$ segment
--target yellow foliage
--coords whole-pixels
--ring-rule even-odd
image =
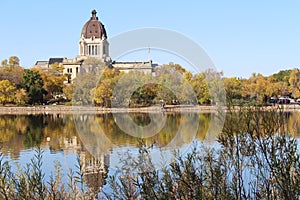
[[[10,81],[6,80],[2,80],[1,82],[0,80],[0,102],[1,104],[10,103],[14,101],[14,94],[16,89],[15,87]]]
[[[27,93],[25,89],[21,88],[22,89],[18,89],[15,93],[15,103],[18,105],[25,105],[26,103],[27,101],[28,103],[29,98]]]

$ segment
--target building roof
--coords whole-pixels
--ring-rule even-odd
[[[106,31],[103,24],[99,21],[97,16],[95,15],[97,14],[96,10],[93,10],[92,12],[92,16],[88,22],[86,22],[82,29],[81,35],[85,38],[90,38],[94,36],[96,38],[105,38],[106,40],[107,36]]]
[[[65,58],[50,58],[48,64],[51,65],[56,62],[58,63],[62,63],[64,59]]]
[[[48,61],[36,61],[35,66],[37,66],[48,65]]]

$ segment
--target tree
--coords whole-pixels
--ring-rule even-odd
[[[33,71],[37,71],[40,75],[43,81],[43,88],[47,93],[45,100],[49,100],[53,99],[56,94],[61,94],[63,91],[64,82],[66,79],[66,77],[62,75],[56,74],[55,71],[43,71],[39,69],[32,69]]]
[[[275,80],[277,82],[284,82],[289,83],[289,80],[290,74],[292,70],[283,70],[279,71],[279,72],[272,75],[272,76]]]
[[[96,84],[97,76],[93,74],[89,73],[81,73],[83,74],[79,74],[73,82],[74,83],[72,91],[73,91],[72,96],[72,101],[77,104],[80,105],[90,105],[93,101],[92,95],[91,93],[92,89],[96,87]]]
[[[90,73],[96,75],[101,75],[101,74],[106,67],[107,69],[107,66],[100,60],[96,58],[89,58],[85,60],[82,66],[82,71],[86,73]]]
[[[240,99],[242,95],[241,89],[242,91],[241,81],[236,78],[237,77],[233,77],[231,78],[224,78],[223,80],[224,84],[224,88],[226,93],[227,102],[232,103],[231,101],[234,99]]]
[[[8,62],[10,66],[19,66],[19,62],[20,62],[19,58],[16,56],[12,56],[10,57]]]
[[[1,61],[1,67],[5,67],[8,66],[8,61],[9,60],[5,59]]]
[[[109,107],[111,106],[111,102],[113,98],[113,90],[117,82],[120,77],[120,71],[116,69],[105,68],[101,76],[99,85],[95,88],[93,90],[91,96],[92,94],[95,104],[97,105],[105,107]]]
[[[66,96],[68,100],[72,100],[73,89],[74,87],[73,83],[71,84],[66,85],[63,89],[63,92]]]
[[[15,87],[10,81],[6,80],[2,80],[1,82],[0,80],[0,103],[4,105],[4,104],[8,103],[12,103],[14,99],[14,94],[16,89]]]
[[[293,97],[300,97],[300,73],[299,69],[295,69],[291,71],[289,79],[290,88],[291,94],[292,92]]]
[[[7,66],[0,68],[0,80],[9,80],[9,81],[17,86],[19,86],[19,85],[22,81],[23,74],[24,70],[22,67],[18,66],[13,66],[15,67],[10,66]]]
[[[245,92],[244,93],[245,97],[248,96],[253,99],[258,100],[256,101],[262,102],[266,101],[267,97],[266,92],[266,86],[268,83],[267,78],[260,74],[256,75],[257,74],[253,74],[248,80],[243,82],[243,88]]]
[[[24,105],[28,102],[29,98],[25,89],[21,88],[17,90],[16,90],[15,94],[15,98],[14,102],[18,105]]]
[[[199,105],[200,104],[205,104],[210,103],[210,95],[208,86],[208,82],[207,81],[204,73],[200,73],[195,75],[194,74],[193,80],[192,78],[191,83],[193,87],[195,93],[197,97]]]
[[[62,73],[64,68],[65,67],[61,64],[57,62],[54,63],[50,66],[52,70],[59,72],[57,73]]]
[[[95,105],[99,105],[103,107],[109,107],[111,106],[112,94],[111,80],[107,79],[104,79],[97,88],[93,89],[94,97],[94,102],[97,104]]]
[[[159,100],[163,100],[168,104],[172,104],[176,103],[176,104],[180,101],[186,100],[187,95],[185,93],[184,89],[188,82],[192,82],[191,81],[192,74],[186,71],[181,65],[177,64],[175,64],[171,62],[171,63],[163,65],[162,66],[157,68],[155,72],[155,80],[156,78],[158,84],[156,85],[157,89],[156,99]]]
[[[30,104],[41,103],[43,102],[43,95],[45,92],[43,88],[44,84],[40,74],[36,71],[28,69],[25,69],[24,72],[22,79],[22,86],[26,91],[29,97],[29,102]]]

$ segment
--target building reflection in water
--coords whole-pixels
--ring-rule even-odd
[[[102,187],[106,184],[106,180],[108,172],[108,170],[110,162],[109,155],[106,155],[102,154],[97,156],[93,156],[91,155],[86,151],[81,151],[79,155],[80,159],[80,163],[81,163],[84,175],[85,180],[87,185],[92,189],[99,192]]]
[[[102,188],[106,183],[105,179],[106,180],[110,163],[110,155],[108,154],[104,154],[92,155],[85,149],[84,148],[77,136],[73,136],[69,137],[64,137],[59,139],[59,141],[61,148],[62,146],[61,151],[63,151],[64,155],[71,154],[73,154],[78,155],[81,168],[81,172],[83,173],[85,182],[93,191],[97,191],[100,192],[100,188]],[[51,138],[47,136],[47,142],[51,142]],[[51,149],[51,145],[47,147],[49,147],[49,149]]]

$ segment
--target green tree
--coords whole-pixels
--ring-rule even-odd
[[[279,72],[272,75],[276,82],[284,82],[289,83],[289,80],[290,74],[292,70],[283,70],[279,71]]]
[[[0,82],[0,103],[3,105],[7,103],[12,103],[14,100],[14,94],[16,89],[14,85],[8,80],[3,80],[1,81]]]
[[[44,84],[40,74],[36,71],[28,69],[25,69],[24,72],[22,79],[22,87],[27,90],[26,91],[29,97],[29,103],[31,104],[42,103],[43,101],[43,95],[45,92],[43,88]]]

